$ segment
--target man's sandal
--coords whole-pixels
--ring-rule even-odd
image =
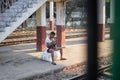
[[[55,64],[57,63],[53,62],[50,64],[57,65]]]
[[[66,58],[62,58],[59,60],[68,60]]]

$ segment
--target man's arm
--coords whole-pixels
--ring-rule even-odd
[[[47,43],[47,46],[48,48],[52,46],[53,44],[53,42],[49,43]]]

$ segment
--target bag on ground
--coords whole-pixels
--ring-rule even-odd
[[[52,61],[51,53],[45,52],[43,52],[41,56],[41,59],[49,62],[53,62]],[[60,58],[60,51],[55,51],[54,54],[54,60],[59,60]]]

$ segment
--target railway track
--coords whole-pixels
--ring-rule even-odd
[[[26,35],[14,36],[10,36],[5,40],[1,43],[0,42],[0,46],[14,45],[19,44],[25,43],[29,43],[36,42],[36,35],[32,35],[34,34],[30,35]],[[83,37],[84,37],[88,34],[84,33],[76,33],[74,34],[66,35],[66,39],[74,38]],[[109,33],[108,32],[108,34],[109,34]]]
[[[88,69],[86,69],[87,63],[85,62],[82,63],[78,64],[67,67],[61,70],[56,72],[57,71],[53,72],[55,71],[48,73],[50,74],[47,74],[36,76],[29,78],[23,80],[88,80],[86,79],[88,74],[87,74],[86,70]],[[112,76],[110,72],[110,70],[112,65],[110,57],[111,58],[110,56],[105,56],[107,57],[103,57],[99,58],[99,63],[100,63],[98,71],[98,80],[110,80],[111,76]]]
[[[44,76],[43,78],[39,78],[35,79],[36,78],[32,79],[29,80],[33,80],[87,80],[87,76],[88,74],[84,72],[82,73],[80,73],[74,76],[69,77],[69,78],[64,77],[59,74],[55,74],[55,73],[51,75],[46,76],[48,77]],[[112,65],[107,65],[103,67],[98,70],[98,80],[106,80],[110,80],[110,79],[112,75],[107,75],[107,79],[105,77],[105,79],[102,77],[100,76],[106,76],[106,74],[103,73],[109,70],[110,70],[111,66]],[[30,79],[26,79],[24,80],[28,80]],[[66,76],[66,75],[65,74],[65,76]],[[55,78],[55,76],[56,76],[56,77]],[[52,77],[54,78],[51,78]],[[48,78],[49,78],[50,79],[48,79]]]
[[[81,75],[82,74],[80,74],[71,78],[65,80],[87,80],[87,75],[89,74],[85,73]],[[110,64],[111,65],[107,65],[102,67],[98,69],[98,76],[104,75],[104,71],[105,73],[108,69],[109,71],[112,65]],[[111,78],[111,75],[107,75],[110,76]]]
[[[0,42],[0,46],[14,45],[18,44],[27,43],[31,43],[36,42],[36,37],[32,36],[28,36],[30,37],[26,37],[15,39],[17,38],[11,39],[7,39],[1,43]],[[66,36],[66,39],[75,38],[86,36],[86,34],[80,34],[82,35],[77,34],[75,35]]]

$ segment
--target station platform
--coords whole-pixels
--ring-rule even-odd
[[[66,58],[68,59],[64,61],[56,61],[57,65],[52,65],[51,63],[44,61],[40,60],[40,56],[42,53],[43,52],[36,51],[36,43],[30,43],[17,45],[7,46],[0,47],[0,80],[20,80],[18,79],[24,80],[24,78],[25,78],[37,75],[45,74],[49,72],[62,69],[69,66],[81,63],[86,61],[87,59],[87,42],[85,37],[82,37],[80,38],[66,39],[66,45],[64,49],[63,50],[65,59]],[[112,41],[108,39],[104,41],[106,42],[102,42],[98,43],[99,45],[99,57],[111,55],[112,51]]]

